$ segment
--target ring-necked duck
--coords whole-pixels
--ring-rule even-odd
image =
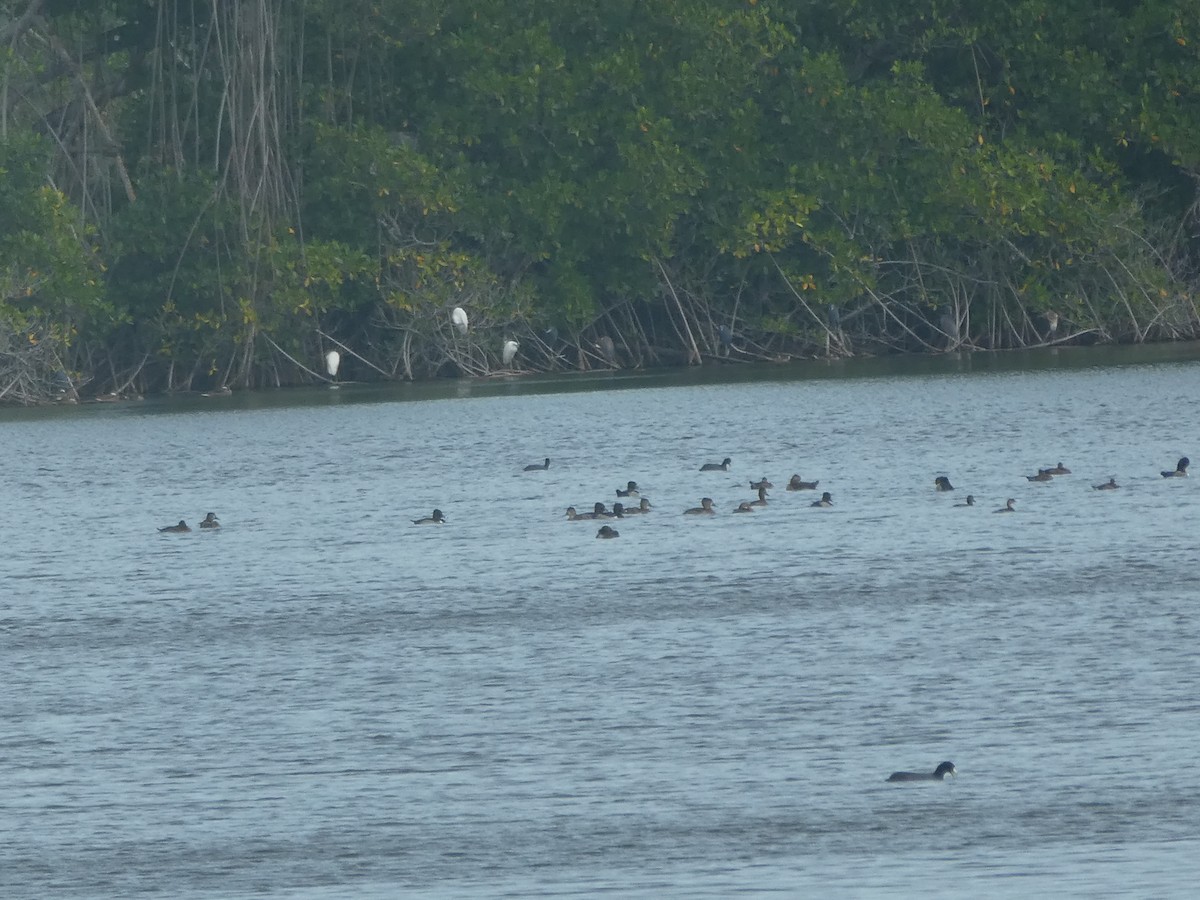
[[[1006,502],[1005,506],[995,510],[995,512],[1000,513],[1011,512],[1015,511],[1014,504],[1016,500],[1009,498]]]
[[[815,490],[820,482],[818,481],[806,482],[802,480],[798,474],[794,474],[790,479],[787,485],[786,489],[790,491],[807,490]]]
[[[775,486],[764,476],[760,481],[756,482],[752,481],[749,483],[752,490],[769,489]]]
[[[569,506],[566,511],[565,516],[570,521],[574,521],[587,519],[592,517],[589,515],[583,514],[579,514],[574,506]]]
[[[820,499],[811,503],[810,506],[815,507],[824,507],[826,508],[834,506],[830,492],[823,492],[823,493]]]
[[[620,501],[614,502],[612,513],[612,518],[624,518],[626,511],[623,504]]]
[[[972,494],[968,494],[964,502],[953,504],[957,507],[970,507],[975,505],[975,499]]]
[[[619,532],[607,525],[600,528],[597,534],[597,538],[606,539],[610,539],[619,537]]]
[[[435,524],[444,524],[446,520],[443,513],[440,509],[435,508],[430,516],[414,520],[414,524],[420,525]]]
[[[1071,470],[1064,466],[1063,462],[1060,460],[1056,466],[1046,469],[1046,471],[1053,476],[1071,474]]]
[[[624,514],[627,516],[634,514],[639,514],[648,512],[652,507],[648,498],[642,497],[639,502],[638,506],[624,509]]]
[[[1111,477],[1109,481],[1103,484],[1093,485],[1093,489],[1098,490],[1117,490],[1119,487],[1115,481],[1115,476]]]
[[[949,491],[953,491],[954,489],[947,476],[937,476],[935,479],[935,489],[940,492]]]
[[[750,513],[754,511],[754,508],[751,502],[747,501],[743,501],[732,511],[736,513]]]
[[[529,472],[534,471],[548,470],[551,461],[550,458],[545,458],[542,464],[532,464],[525,466],[523,471]]]
[[[713,507],[713,499],[705,496],[701,501],[701,506],[690,508],[684,511],[684,515],[708,515],[715,514]]]
[[[705,463],[700,467],[700,471],[728,471],[731,465],[731,458],[725,457],[721,463]]]
[[[1037,475],[1031,476],[1025,476],[1029,482],[1048,482],[1052,480],[1053,474],[1048,470],[1039,468]]]
[[[200,522],[199,527],[206,529],[219,528],[220,524],[213,512],[208,512],[205,518]]]
[[[590,514],[592,519],[607,518],[614,518],[614,513],[608,510],[603,502],[596,502],[594,504],[592,513]]]
[[[1162,471],[1161,474],[1163,478],[1178,477],[1186,477],[1188,467],[1191,463],[1187,456],[1180,458],[1174,471]]]
[[[766,498],[767,492],[766,487],[758,487],[758,500],[750,501],[749,502],[752,507],[760,507],[768,505],[768,502]]]
[[[891,774],[886,781],[891,782],[936,781],[943,781],[946,775],[956,776],[956,769],[953,763],[949,761],[944,761],[931,773],[925,773],[898,771]]]
[[[164,533],[183,533],[190,532],[191,528],[187,525],[186,521],[181,519],[178,524],[158,528],[158,531]]]
[[[627,482],[626,490],[616,489],[616,495],[619,497],[626,497],[631,498],[639,496],[639,490],[636,482],[631,480]]]

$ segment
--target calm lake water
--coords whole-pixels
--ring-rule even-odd
[[[177,399],[0,414],[4,458],[0,630],[5,687],[0,738],[0,897],[728,897],[732,896],[1190,896],[1200,875],[1200,554],[1196,539],[1200,478],[1160,478],[1182,455],[1200,456],[1200,351],[1194,346],[674,373],[605,375]],[[653,503],[651,514],[618,522],[619,540],[595,540],[597,522],[566,522],[564,508],[611,500],[633,478]],[[955,761],[960,777],[943,783],[885,784],[893,769],[932,770],[942,759]],[[745,516],[729,514],[764,474],[776,484],[767,507]],[[793,472],[833,492],[834,509],[812,509],[813,493],[782,490]],[[159,535],[158,526],[219,515],[220,531]],[[1043,484],[1023,477],[1062,460],[1074,473]],[[682,517],[703,495],[716,500],[716,517]],[[435,506],[446,512],[445,527],[411,525]],[[731,472],[699,473],[699,464],[727,456]],[[550,455],[549,471],[520,471]],[[939,473],[958,490],[934,492]],[[1119,491],[1091,490],[1114,475]],[[1011,496],[1016,514],[992,514]]]

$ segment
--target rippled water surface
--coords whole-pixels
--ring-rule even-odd
[[[1188,896],[1200,874],[1198,478],[1160,478],[1185,453],[1200,458],[1200,366],[1185,353],[1159,363],[1093,367],[1085,353],[981,368],[978,363],[880,363],[816,371],[779,369],[488,382],[385,391],[365,388],[1,413],[0,648],[5,687],[0,738],[0,895],[6,897],[691,896],[814,892],[822,896]],[[588,508],[633,478],[655,505],[650,515],[618,521],[619,540],[595,540],[597,523],[565,521],[566,505]],[[885,784],[894,768],[931,770],[943,758],[956,762],[959,778],[932,784]],[[159,535],[157,527],[214,511],[220,531]],[[793,472],[833,492],[834,509],[812,509],[813,493],[782,490]],[[731,515],[762,475],[776,483],[766,509]],[[1022,477],[1062,460],[1074,473],[1041,485]],[[680,516],[704,495],[717,501],[713,518]],[[439,528],[410,524],[437,506],[450,522]],[[934,493],[937,474],[948,474],[958,491]],[[730,455],[730,473],[696,471]],[[520,471],[548,454],[549,471]],[[1091,490],[1114,475],[1120,491]],[[992,513],[1012,496],[1016,514]]]

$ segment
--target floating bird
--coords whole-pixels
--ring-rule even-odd
[[[503,344],[502,351],[502,361],[504,366],[509,366],[517,354],[519,347],[519,343],[514,340],[508,340]]]
[[[620,537],[619,532],[607,525],[600,528],[597,534],[597,538],[604,539],[610,539]]]
[[[469,320],[466,311],[461,307],[455,307],[451,313],[451,321],[453,326],[460,334],[465,335],[469,329]]]
[[[725,457],[721,463],[705,463],[700,467],[700,471],[728,471],[731,464],[731,460],[729,457]]]
[[[219,528],[220,524],[213,512],[208,512],[205,518],[200,522],[199,527],[205,529]]]
[[[430,516],[414,520],[414,524],[421,525],[427,525],[434,524],[439,525],[443,524],[447,521],[444,516],[443,512],[439,509],[435,508]]]
[[[622,503],[618,502],[614,502],[612,513],[613,517],[618,518],[624,518],[625,513],[626,511]]]
[[[956,768],[952,762],[944,761],[931,773],[923,773],[899,771],[892,773],[886,781],[891,782],[936,781],[943,781],[946,775],[956,776]]]
[[[766,498],[767,490],[765,487],[758,487],[758,500],[750,501],[749,502],[752,507],[760,507],[768,505],[768,502]]]
[[[601,518],[610,518],[614,517],[614,513],[607,510],[606,505],[602,502],[596,502],[593,507],[593,511],[589,516],[594,519]]]
[[[626,516],[634,514],[640,514],[648,512],[651,508],[650,500],[642,496],[638,506],[625,509],[624,512]]]
[[[325,361],[327,372],[331,378],[336,378],[339,370],[341,358],[340,353],[336,350],[329,350],[325,356]]]
[[[1008,498],[1005,506],[994,510],[998,513],[1014,512],[1015,510],[1014,506],[1015,500],[1011,498]]]
[[[953,491],[954,489],[947,476],[937,476],[935,479],[935,489],[940,492]]]
[[[811,503],[809,506],[827,508],[834,506],[830,492],[823,492],[823,493],[820,499]]]
[[[964,502],[955,504],[956,507],[970,507],[975,505],[975,499],[972,495],[968,494]]]
[[[704,497],[701,501],[701,506],[690,508],[684,511],[684,515],[714,515],[713,502],[712,498]]]
[[[1111,477],[1109,481],[1103,484],[1093,485],[1093,489],[1098,490],[1117,490],[1119,487],[1115,481],[1115,476]]]
[[[742,501],[734,510],[735,513],[747,513],[754,512],[754,507],[750,501]]]
[[[166,526],[158,528],[158,531],[162,533],[183,533],[190,532],[191,528],[187,525],[186,521],[181,519],[177,525]]]
[[[1045,471],[1054,476],[1071,474],[1071,470],[1065,466],[1060,460],[1057,465],[1057,466],[1046,469]]]
[[[638,497],[639,495],[638,485],[635,481],[629,480],[625,489],[616,489],[616,495],[619,497]]]
[[[1046,469],[1039,469],[1037,475],[1031,476],[1025,476],[1029,482],[1047,482],[1051,481],[1053,477],[1053,473]]]
[[[542,464],[531,464],[524,467],[523,471],[527,472],[548,470],[551,461],[550,458],[545,458]]]
[[[794,474],[788,482],[786,489],[790,491],[807,490],[815,490],[820,482],[818,481],[806,482],[802,480],[799,475]]]
[[[749,484],[752,490],[758,490],[764,488],[769,489],[775,487],[765,476],[758,482],[751,481]]]
[[[570,521],[582,520],[589,517],[579,514],[574,506],[569,506],[566,511],[565,516]]]
[[[1162,471],[1161,474],[1163,478],[1180,477],[1186,477],[1188,468],[1190,461],[1187,456],[1180,458],[1174,471]]]

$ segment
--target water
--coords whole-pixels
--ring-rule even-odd
[[[1200,484],[1157,474],[1196,449],[1200,364],[1178,347],[1167,362],[1115,365],[1098,353],[1050,357],[870,363],[817,370],[769,369],[305,392],[4,413],[0,647],[7,689],[0,735],[0,896],[15,897],[729,896],[733,893],[840,896],[1189,896],[1200,870],[1200,772],[1196,760],[1200,554],[1193,536]],[[564,521],[567,504],[588,508],[634,478],[656,506],[648,517],[619,521],[620,540],[596,541],[596,523]],[[892,769],[930,769],[949,758],[961,774],[945,784],[886,785]],[[225,525],[218,532],[160,536],[155,528],[214,510]],[[750,515],[728,514],[763,474],[776,483],[769,506]],[[811,509],[812,494],[782,490],[793,471],[833,492],[834,509]],[[1040,485],[1022,477],[1062,459],[1074,473]],[[706,494],[717,501],[712,520],[679,515]],[[442,528],[410,525],[437,505],[451,521]],[[699,464],[729,455],[732,472],[699,474]],[[958,491],[934,493],[936,474],[948,474]],[[519,471],[549,454],[548,472]],[[1115,475],[1120,491],[1090,490]],[[1018,513],[992,514],[1010,496]]]

